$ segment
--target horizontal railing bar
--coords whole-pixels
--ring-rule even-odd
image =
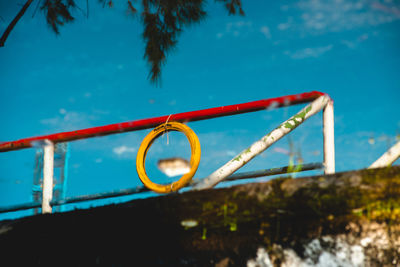
[[[236,180],[245,179],[255,178],[274,175],[297,172],[313,170],[319,169],[323,169],[325,166],[321,163],[310,163],[306,164],[302,164],[282,167],[253,171],[234,174],[233,174],[225,179],[223,180],[226,181],[232,181]]]
[[[110,192],[100,193],[85,195],[74,197],[68,197],[62,200],[54,200],[50,202],[50,206],[58,206],[68,204],[95,200],[107,198],[118,197],[135,194],[145,192],[149,192],[150,190],[143,186],[139,186],[134,188],[118,190]],[[0,207],[0,213],[12,212],[14,211],[25,210],[35,208],[41,208],[41,203],[30,202],[32,203],[27,203],[19,204],[11,206],[4,207]]]
[[[59,205],[69,204],[74,203],[88,201],[102,199],[106,198],[119,197],[129,195],[146,192],[152,191],[143,186],[138,186],[138,187],[126,189],[123,189],[110,192],[92,194],[75,197],[65,198],[67,199],[51,202],[51,204],[56,206]]]
[[[22,139],[16,141],[4,142],[0,143],[0,152],[3,152],[28,148],[34,146],[35,142],[41,142],[47,139],[54,143],[64,142],[119,133],[146,129],[155,127],[167,121],[188,122],[214,118],[257,111],[270,108],[275,108],[310,102],[325,94],[317,91],[314,91],[305,93],[255,101],[246,103],[238,104],[187,112],[174,114],[151,118],[96,127],[78,130]]]
[[[243,179],[252,179],[260,177],[289,173],[299,172],[319,169],[323,169],[324,167],[322,163],[307,163],[309,164],[304,164],[274,168],[240,173],[231,175],[223,181],[231,181]],[[113,191],[109,192],[99,193],[65,198],[64,200],[52,201],[50,202],[51,206],[56,206],[68,204],[102,199],[125,196],[139,193],[148,192],[152,191],[143,186],[138,186],[138,187]],[[22,210],[37,208],[41,208],[41,203],[30,202],[32,203],[27,203],[4,207],[0,207],[0,213],[12,212]],[[197,182],[194,181],[190,186]]]
[[[10,206],[0,207],[0,213],[4,213],[18,211],[30,209],[37,208],[41,208],[42,203],[31,202],[29,203],[24,203]]]

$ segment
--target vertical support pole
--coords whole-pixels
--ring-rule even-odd
[[[52,200],[53,190],[53,186],[54,164],[54,144],[50,141],[45,139],[45,143],[43,147],[44,152],[43,165],[43,177],[42,200],[42,213],[50,213],[52,212],[52,208],[50,204],[51,200]]]
[[[330,174],[335,173],[335,155],[334,132],[334,115],[333,100],[330,100],[325,107],[323,111],[323,132],[324,152],[324,156],[325,174]]]
[[[62,178],[61,183],[62,181],[61,187],[62,189],[60,197],[63,201],[65,199],[66,195],[67,188],[68,172],[68,165],[70,153],[69,150],[69,143],[64,143],[65,152],[64,155],[64,161],[61,174]],[[64,206],[62,205],[60,206],[59,207],[59,211],[63,211],[64,210]]]

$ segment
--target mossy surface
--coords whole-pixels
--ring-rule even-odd
[[[268,250],[276,245],[293,248],[300,256],[303,252],[303,243],[322,236],[346,234],[349,230],[349,224],[383,223],[389,227],[400,224],[400,167],[369,170],[293,179],[289,178],[281,178],[262,183],[254,183],[225,188],[173,194],[155,198],[136,200],[121,204],[57,214],[35,216],[13,221],[0,222],[0,238],[0,244],[7,244],[2,252],[5,263],[17,249],[26,256],[16,260],[23,265],[34,262],[44,263],[71,255],[65,262],[71,265],[80,256],[80,265],[128,265],[133,264],[150,266],[157,265],[167,265],[212,266],[227,258],[230,265],[245,266],[248,259],[255,257],[257,248],[264,247]],[[50,258],[46,258],[37,245],[41,242],[59,245],[48,247]]]

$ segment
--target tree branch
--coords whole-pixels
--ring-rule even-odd
[[[7,40],[8,36],[17,23],[24,14],[33,1],[34,0],[28,0],[21,9],[16,16],[11,22],[6,29],[0,39],[0,47],[4,47],[5,41]]]

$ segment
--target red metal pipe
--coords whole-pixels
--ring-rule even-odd
[[[32,147],[32,142],[38,141],[42,141],[47,139],[55,143],[78,140],[93,137],[138,130],[152,128],[166,122],[169,117],[169,121],[185,122],[202,120],[231,115],[257,111],[273,107],[275,108],[303,103],[310,102],[325,94],[317,91],[314,91],[305,93],[268,99],[239,104],[206,109],[169,115],[120,123],[90,128],[67,132],[58,133],[49,135],[27,138],[14,141],[0,143],[0,152],[3,152],[22,149]]]

